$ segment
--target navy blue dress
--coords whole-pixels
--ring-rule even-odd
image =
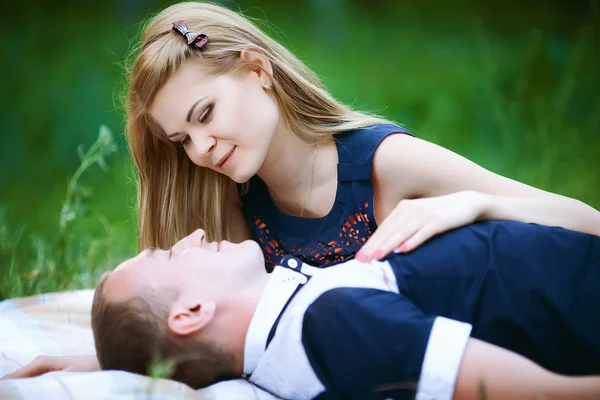
[[[404,129],[394,124],[382,124],[343,132],[335,135],[338,157],[338,184],[335,201],[331,210],[326,216],[319,218],[304,218],[292,216],[279,210],[272,200],[264,183],[257,175],[250,180],[249,192],[241,197],[242,205],[255,241],[259,243],[265,256],[265,266],[270,273],[284,255],[290,254],[311,265],[322,266],[352,258],[377,228],[373,212],[372,162],[375,151],[383,139],[393,133],[411,134]]]

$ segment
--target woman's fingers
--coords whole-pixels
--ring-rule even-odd
[[[373,259],[380,259],[386,256],[393,250],[397,252],[407,252],[413,250],[435,235],[473,222],[478,217],[482,202],[468,192],[459,192],[438,197],[403,200],[399,202],[356,255],[356,259],[363,262],[367,262]]]
[[[390,237],[401,233],[405,223],[408,218],[405,211],[401,207],[397,207],[381,224],[367,241],[356,255],[356,259],[363,262],[368,262],[372,259],[378,257],[382,251],[381,247],[388,241]]]
[[[363,262],[368,262],[374,259],[382,259],[388,255],[393,251],[400,253],[410,252],[437,234],[442,233],[439,224],[435,221],[424,222],[419,219],[414,219],[410,221],[387,221],[378,229],[379,235],[370,245],[373,250],[368,249],[369,240],[356,256],[356,259]]]
[[[435,224],[431,223],[425,225],[418,230],[410,237],[400,245],[397,251],[403,253],[408,252],[413,250],[437,234],[440,233]]]
[[[379,245],[378,250],[373,256],[373,258],[379,260],[385,257],[401,245],[423,227],[423,222],[419,220],[413,220],[409,221],[400,221],[398,226],[402,228],[393,229],[389,236]]]
[[[368,262],[372,259],[377,257],[381,243],[385,240],[386,236],[389,236],[388,227],[393,225],[393,221],[388,220],[381,225],[377,229],[373,234],[367,241],[355,256],[356,259],[362,262]]]
[[[428,219],[428,214],[422,212],[414,207],[407,206],[407,203],[400,203],[399,205],[390,217],[386,218],[365,244],[356,257],[359,261],[368,262],[374,259],[381,259],[389,254],[400,246],[405,241],[426,224],[430,222]]]

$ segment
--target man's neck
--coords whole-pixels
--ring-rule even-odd
[[[270,275],[268,284],[255,308],[255,311],[247,326],[243,350],[243,373],[247,375],[253,374],[258,365],[267,347],[275,332],[278,321],[294,294],[298,292],[298,288],[307,282],[307,276],[295,269],[300,263],[292,257],[284,257],[283,262],[291,267],[276,267]]]
[[[270,275],[266,273],[259,278],[252,281],[251,284],[245,283],[240,290],[231,289],[229,298],[217,306],[221,315],[215,330],[210,334],[217,343],[219,343],[229,350],[235,356],[235,370],[240,376],[243,374],[244,358],[244,351],[247,332],[261,297],[269,281]]]

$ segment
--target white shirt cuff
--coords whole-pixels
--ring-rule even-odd
[[[431,331],[426,350],[419,380],[416,400],[452,400],[455,384],[462,359],[472,328],[470,324],[441,317],[436,317]]]

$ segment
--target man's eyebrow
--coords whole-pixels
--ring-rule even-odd
[[[208,97],[209,96],[205,96],[199,99],[193,104],[188,112],[186,119],[187,122],[190,122],[192,113],[197,105]],[[174,132],[176,133],[169,134],[168,137],[171,138],[180,134],[180,132]]]
[[[155,247],[151,247],[146,249],[147,253],[148,251],[148,255],[150,258],[153,254],[153,253],[162,249]],[[173,253],[172,248],[169,249],[168,257],[169,261],[171,258]]]

